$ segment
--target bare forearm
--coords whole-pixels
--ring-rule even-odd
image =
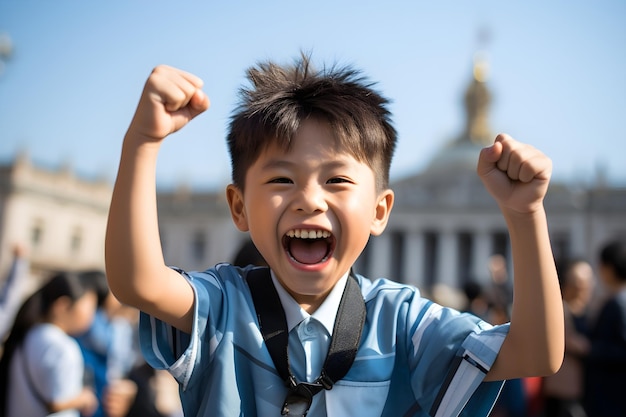
[[[79,410],[84,415],[92,415],[95,411],[98,403],[94,393],[89,388],[83,388],[79,395],[71,399],[64,401],[54,401],[45,405],[50,413],[56,413],[67,410]]]
[[[141,281],[148,278],[153,279],[163,273],[166,268],[163,259],[159,236],[157,216],[155,174],[158,149],[158,144],[152,143],[135,144],[132,139],[127,137],[123,149],[119,170],[112,197],[106,234],[106,269],[111,289],[120,300],[136,306],[135,297],[151,298],[146,292],[155,286]]]
[[[127,135],[122,153],[118,177],[115,185],[110,209],[106,235],[105,252],[107,278],[112,291],[120,301],[156,317],[186,332],[191,330],[194,297],[192,289],[182,276],[165,265],[159,235],[156,197],[156,184],[155,179],[158,143],[135,140]]]
[[[192,74],[166,66],[158,66],[153,70],[144,87],[140,100],[124,141],[120,165],[111,203],[106,235],[105,252],[106,268],[111,290],[120,300],[187,332],[191,331],[194,296],[191,287],[181,275],[168,268],[164,262],[159,236],[156,201],[156,167],[158,152],[162,141],[169,135],[177,131],[209,107],[208,97],[201,91],[202,80]]]
[[[561,365],[564,349],[564,328],[563,309],[558,281],[549,239],[546,216],[543,210],[530,214],[519,215],[505,210],[504,214],[508,224],[511,241],[514,266],[514,299],[512,311],[510,331],[499,354],[508,358],[505,375],[511,373],[518,376],[544,375],[554,373]]]

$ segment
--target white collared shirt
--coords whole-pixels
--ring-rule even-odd
[[[328,351],[338,309],[347,281],[349,273],[340,278],[326,298],[314,313],[310,314],[303,309],[281,284],[272,271],[272,280],[277,291],[287,319],[287,327],[290,335],[289,352],[290,366],[299,382],[305,381],[312,382],[319,376]]]

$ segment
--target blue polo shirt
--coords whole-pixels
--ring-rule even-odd
[[[366,305],[366,321],[356,358],[348,373],[328,391],[323,391],[315,396],[308,417],[383,416],[487,416],[497,398],[503,382],[483,382],[508,331],[508,325],[494,327],[474,316],[443,307],[421,297],[417,288],[384,279],[372,280],[356,275]],[[251,295],[245,277],[252,267],[240,268],[227,264],[220,264],[204,272],[182,273],[189,281],[195,293],[194,320],[191,334],[181,332],[155,318],[142,313],[140,327],[142,351],[148,363],[158,369],[168,369],[180,384],[182,405],[186,416],[273,416],[278,416],[288,390],[275,369],[260,331]],[[274,281],[288,317],[291,369],[299,380],[314,378],[319,374],[319,342],[325,347],[332,334],[329,314],[334,319],[338,298],[331,294],[343,292],[345,276],[319,309],[311,316],[298,310],[297,303]]]

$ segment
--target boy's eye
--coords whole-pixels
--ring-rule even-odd
[[[274,178],[269,181],[269,183],[288,184],[293,182],[288,178],[284,177],[277,177],[279,178]]]
[[[336,177],[328,180],[327,183],[332,184],[350,183],[351,181],[348,180],[348,179],[340,177]]]

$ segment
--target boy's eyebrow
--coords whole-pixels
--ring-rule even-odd
[[[270,159],[261,167],[262,169],[283,168],[290,168],[296,165],[296,164],[297,163],[282,159]]]
[[[279,168],[292,169],[301,165],[301,163],[295,161],[291,161],[282,159],[270,159],[260,168],[265,169],[272,169]],[[323,169],[331,169],[344,167],[347,165],[346,162],[339,160],[333,160],[321,164]]]

